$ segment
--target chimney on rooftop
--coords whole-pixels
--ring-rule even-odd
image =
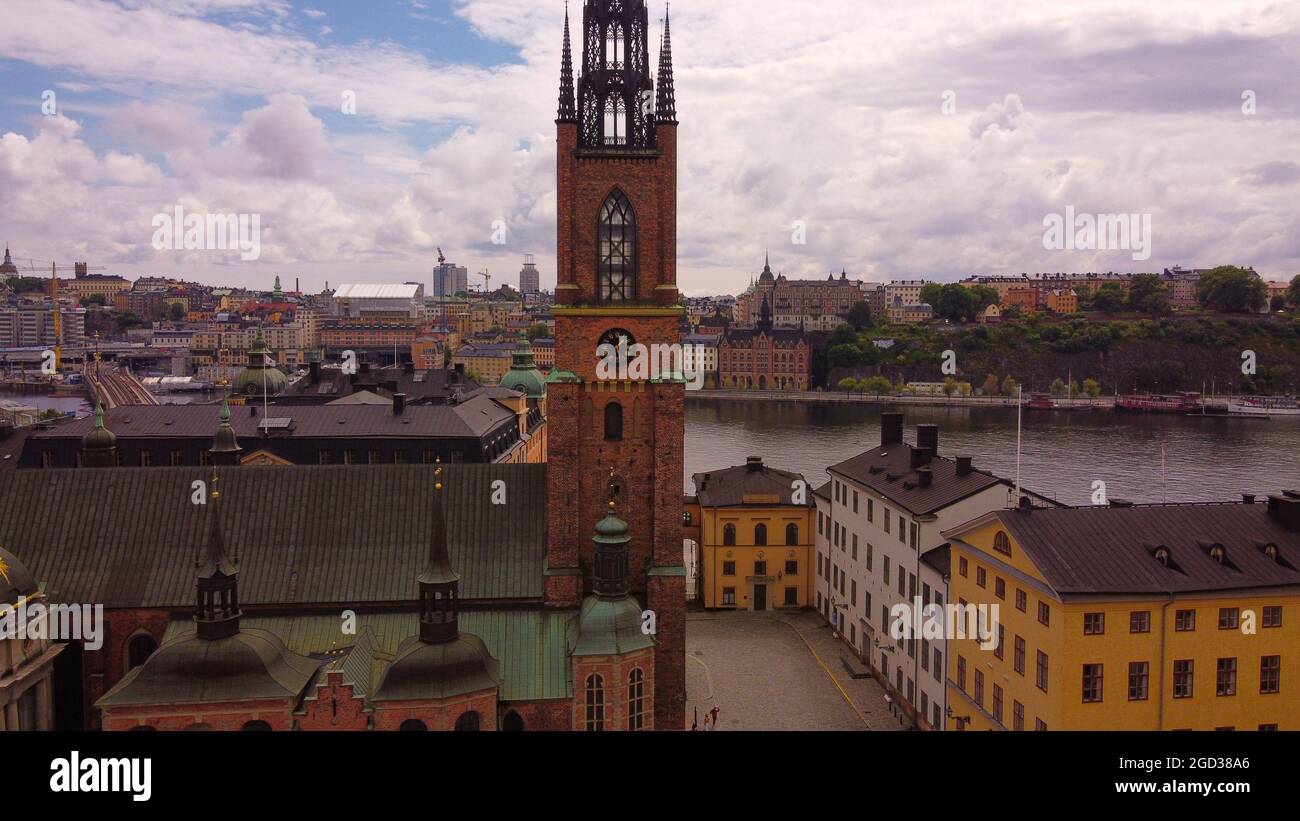
[[[1268,514],[1289,531],[1295,533],[1300,532],[1300,491],[1286,490],[1280,495],[1270,495],[1268,502]]]
[[[895,412],[881,414],[881,445],[886,446],[903,443],[903,414]]]
[[[404,363],[403,368],[405,374],[410,375],[414,374],[415,368],[414,361],[410,362]]]
[[[403,393],[393,393],[393,412],[394,416],[400,416],[404,413],[407,399],[407,395]]]
[[[929,464],[931,460],[931,453],[928,448],[920,447],[914,447],[911,451],[910,468],[917,469]]]
[[[317,361],[312,361],[309,365],[309,374],[310,372],[309,382],[311,385],[315,385],[319,384],[320,378],[320,363]]]
[[[928,467],[922,467],[917,471],[919,488],[928,488],[932,486],[933,482],[933,471]]]
[[[917,447],[928,449],[931,456],[936,456],[938,452],[938,444],[939,430],[937,425],[933,424],[920,424],[916,426],[917,436]]]
[[[760,472],[763,468],[763,461],[762,457],[751,456],[747,458],[746,467],[748,472]]]
[[[958,456],[956,459],[956,475],[959,477],[970,475],[973,469],[972,461],[972,457],[968,456]]]

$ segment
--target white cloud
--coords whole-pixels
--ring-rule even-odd
[[[1127,254],[1047,252],[1041,248],[1041,217],[1072,204],[1081,212],[1151,212],[1156,235],[1151,265],[1251,263],[1269,273],[1300,269],[1292,158],[1300,155],[1300,94],[1286,78],[1300,74],[1300,7],[1276,3],[1149,0],[1137,8],[1119,0],[1069,0],[1048,5],[994,0],[975,4],[930,0],[864,7],[856,0],[795,4],[773,0],[681,0],[673,5],[681,154],[679,281],[686,292],[738,290],[771,247],[773,265],[791,275],[818,276],[842,269],[879,279],[1030,270],[1132,269]],[[427,277],[437,244],[460,263],[513,276],[523,253],[536,253],[544,270],[554,271],[554,117],[562,20],[558,4],[524,0],[458,0],[456,11],[482,37],[518,48],[521,62],[488,68],[440,62],[386,41],[325,46],[291,26],[288,4],[263,0],[139,0],[127,5],[51,0],[8,0],[7,18],[23,39],[0,39],[0,56],[33,64],[66,89],[106,88],[134,99],[100,119],[55,119],[0,125],[0,190],[14,235],[49,259],[70,246],[145,274],[163,263],[138,248],[149,214],[180,201],[202,208],[263,213],[264,263],[231,269],[201,256],[165,260],[201,277],[209,266],[227,281],[260,281],[296,270],[315,288],[326,279]],[[507,246],[490,245],[491,223],[502,217],[511,227]],[[1248,87],[1259,94],[1259,115],[1242,115],[1239,94]],[[337,117],[343,90],[356,92],[357,116]],[[434,44],[454,32],[440,23],[419,22]],[[807,222],[809,245],[790,244],[794,220]],[[446,135],[429,151],[411,143],[411,134]],[[957,115],[943,115],[941,94],[956,91]],[[573,5],[578,48],[581,4]]]

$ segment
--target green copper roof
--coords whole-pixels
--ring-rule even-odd
[[[499,611],[462,611],[459,615],[460,630],[481,638],[488,651],[499,663],[499,699],[504,701],[572,699],[572,681],[567,639],[579,616],[575,611],[503,610]],[[406,613],[357,613],[356,635],[344,634],[340,631],[341,621],[337,614],[304,616],[256,617],[245,614],[241,621],[241,630],[259,629],[278,635],[293,653],[316,656],[335,648],[347,648],[358,642],[367,630],[373,635],[375,663],[367,690],[377,685],[383,671],[395,658],[402,643],[419,632],[419,614],[413,611]],[[193,634],[196,625],[190,618],[180,618],[169,623],[165,640],[177,634]]]
[[[632,596],[615,599],[607,599],[592,595],[584,601],[577,628],[574,656],[585,656],[619,655],[654,646],[655,642],[653,637],[644,633],[642,629],[642,607]]]
[[[531,344],[525,335],[521,335],[512,357],[512,368],[500,379],[499,386],[524,393],[529,399],[538,399],[545,395],[545,380],[536,367]]]

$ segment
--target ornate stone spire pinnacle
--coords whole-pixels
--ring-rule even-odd
[[[677,124],[671,48],[671,39],[669,10],[666,3],[665,10],[664,27],[658,71],[656,105],[656,118],[658,123]]]
[[[557,122],[577,122],[577,116],[575,99],[573,65],[571,45],[568,6],[566,1],[565,20],[563,42],[562,68],[559,93],[559,100]]]

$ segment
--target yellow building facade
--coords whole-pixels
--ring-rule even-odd
[[[967,638],[948,636],[948,730],[1300,730],[1300,561],[1300,537],[1259,504],[1218,505],[1164,505],[1023,512],[997,511],[944,534],[951,539],[950,603],[984,606],[985,643],[974,635],[979,623],[968,621]],[[1290,501],[1293,527],[1299,498]],[[980,618],[968,608],[965,619]]]
[[[767,610],[810,608],[814,575],[815,507],[811,503],[812,491],[800,475],[767,467],[755,456],[746,465],[694,475],[696,495],[685,498],[684,538],[695,544],[694,558],[696,598],[708,609]]]

